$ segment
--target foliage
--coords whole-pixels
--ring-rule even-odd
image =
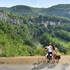
[[[40,55],[42,56],[46,54],[45,51],[44,47],[47,45],[49,45],[50,42],[58,48],[61,53],[66,54],[70,54],[69,50],[70,50],[70,26],[69,28],[70,24],[70,20],[67,18],[62,18],[54,16],[44,16],[40,15],[39,17],[37,16],[38,17],[30,16],[32,17],[24,16],[23,17],[21,16],[14,15],[11,13],[12,14],[8,13],[10,14],[6,13],[8,14],[7,16],[8,18],[12,18],[18,20],[18,19],[22,19],[23,20],[22,24],[20,21],[19,24],[13,24],[7,20],[7,22],[5,22],[2,20],[0,20],[0,56],[7,56],[5,57],[14,56],[29,56]],[[51,23],[53,23],[56,25],[51,25]],[[40,43],[43,46],[39,46]],[[35,42],[39,42],[39,44],[37,43]],[[45,26],[46,25],[48,26]]]

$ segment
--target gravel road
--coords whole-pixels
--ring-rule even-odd
[[[49,64],[43,63],[39,65],[33,66],[35,65],[30,65],[33,64],[35,62],[42,61],[40,60],[45,60],[45,57],[43,56],[35,56],[29,57],[31,56],[25,57],[27,56],[23,57],[12,57],[4,58],[6,57],[0,58],[0,70],[70,70],[70,56],[61,56],[61,58],[58,64],[57,65],[53,64]]]
[[[35,67],[31,65],[0,65],[0,70],[70,70],[70,65],[66,64],[60,65],[61,64],[56,65],[52,64],[41,64],[40,66],[36,67]]]

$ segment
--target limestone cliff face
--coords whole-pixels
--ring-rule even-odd
[[[67,19],[66,21],[61,19],[57,19],[53,20],[54,18],[53,16],[52,20],[50,17],[50,19],[46,19],[46,20],[43,18],[41,19],[38,17],[34,18],[29,18],[32,20],[29,20],[29,23],[32,24],[37,24],[37,25],[41,24],[45,26],[46,28],[49,24],[50,26],[54,26],[58,25],[59,26],[64,23],[70,23],[69,19],[68,21]],[[15,25],[19,24],[24,23],[24,18],[22,16],[21,19],[18,15],[17,17],[12,14],[7,13],[3,11],[0,11],[0,19],[7,23],[14,24]],[[48,18],[48,17],[47,16],[47,18]],[[57,20],[58,20],[58,21],[57,22]]]
[[[0,19],[4,21],[5,23],[7,20],[7,14],[4,12],[0,11]]]
[[[61,24],[65,23],[61,21],[56,22],[56,21],[46,20],[46,21],[42,20],[41,21],[35,20],[35,21],[30,21],[29,23],[31,24],[36,24],[39,25],[41,24],[44,25],[47,28],[48,25],[50,25],[50,26],[60,26]],[[34,19],[33,19],[34,20]]]
[[[8,23],[12,24],[16,24],[14,25],[21,23],[23,23],[23,18],[18,18],[14,16],[12,17],[10,16],[6,13],[2,11],[0,11],[0,20],[1,20]]]

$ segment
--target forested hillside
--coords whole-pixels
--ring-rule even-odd
[[[16,15],[15,11],[14,13],[9,12],[9,10],[5,8],[1,8],[5,10],[0,10],[0,56],[26,56],[41,55],[45,55],[45,51],[44,47],[50,43],[50,42],[58,48],[61,54],[70,54],[70,19],[65,17],[53,16],[46,16],[39,14],[41,15],[35,16],[39,13],[35,13],[33,12],[34,15],[32,16],[33,15],[28,16],[25,16],[26,15],[23,11],[24,14],[24,16],[23,16]],[[25,9],[25,6],[23,10],[22,8],[23,7],[18,7],[18,10],[20,10],[19,12],[21,13],[20,11],[24,10],[28,12],[30,11],[30,14],[32,14],[31,10],[35,10],[36,8],[35,9],[31,8],[33,9],[26,7]],[[39,9],[39,11],[37,10],[40,14],[41,9]],[[27,14],[28,15],[29,15],[29,13]],[[21,8],[21,10],[19,9]],[[13,10],[13,7],[12,8]],[[11,12],[11,9],[10,10]],[[16,11],[17,13],[17,10]]]

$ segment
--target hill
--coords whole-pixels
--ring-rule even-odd
[[[70,18],[70,4],[58,4],[60,5],[56,5],[49,8],[35,8],[27,6],[21,5],[14,6],[9,8],[3,7],[4,8],[0,7],[1,10],[4,10],[13,14],[16,14],[22,16],[37,16],[41,15],[46,16],[48,15],[53,16],[60,16]]]
[[[55,12],[56,8],[57,9],[61,10],[60,9],[64,10],[64,9],[66,10],[68,5],[60,5],[54,6],[50,8],[34,8],[26,6],[20,5],[21,6],[17,5],[19,6],[14,6],[10,8],[4,8],[6,7],[0,8],[0,15],[0,56],[27,56],[40,55],[44,55],[46,54],[45,51],[44,47],[50,43],[50,42],[54,45],[60,50],[58,51],[62,53],[60,54],[70,54],[70,19],[63,16],[61,17],[57,15],[56,17],[56,15],[58,11],[56,11],[56,14]],[[54,14],[55,13],[55,16],[50,16]],[[63,10],[62,14],[64,12]],[[51,14],[50,14],[51,12],[53,13]],[[55,11],[54,12],[53,12],[51,11]]]
[[[28,16],[20,16],[14,15],[10,13],[8,13],[4,11],[0,11],[0,46],[1,44],[0,48],[1,52],[0,51],[0,56],[26,56],[41,55],[45,55],[45,51],[44,47],[50,43],[51,41],[53,45],[57,45],[56,46],[62,54],[70,54],[70,46],[69,48],[70,44],[70,26],[69,28],[70,24],[70,20],[67,18],[58,17],[54,16],[30,16],[32,17]]]

